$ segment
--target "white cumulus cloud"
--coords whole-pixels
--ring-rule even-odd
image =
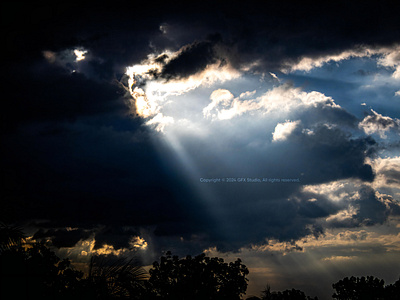
[[[267,91],[262,95],[253,99],[244,100],[244,96],[249,96],[254,92],[248,93],[250,92],[243,93],[238,97],[233,99],[230,95],[229,101],[218,101],[211,98],[212,102],[203,110],[204,117],[210,117],[217,118],[221,120],[228,119],[247,113],[258,111],[265,113],[272,113],[276,112],[283,113],[287,113],[292,112],[300,108],[312,107],[316,107],[320,105],[327,107],[340,108],[331,97],[326,96],[322,93],[315,91],[309,92],[305,92],[300,89],[287,84],[284,84]]]
[[[393,119],[387,116],[384,116],[378,113],[371,109],[371,114],[365,117],[359,124],[359,128],[365,130],[363,131],[367,134],[372,134],[377,133],[382,138],[387,138],[386,134],[390,129],[397,128],[400,126],[400,120],[398,119]]]
[[[273,133],[273,140],[274,142],[278,141],[282,141],[287,139],[288,137],[302,121],[298,120],[296,121],[287,121],[284,123],[278,123],[276,127],[275,126],[275,130]]]
[[[352,58],[369,57],[376,55],[378,56],[377,64],[384,67],[394,70],[392,77],[395,79],[400,79],[400,45],[396,45],[391,47],[371,48],[365,46],[361,46],[357,48],[343,51],[339,53],[320,56],[318,57],[309,57],[305,56],[295,63],[288,62],[282,69],[281,72],[288,73],[296,71],[304,71],[308,72],[315,68],[321,67],[325,64],[331,62],[338,62]]]

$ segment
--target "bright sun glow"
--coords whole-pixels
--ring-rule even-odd
[[[75,48],[74,53],[76,57],[76,61],[80,61],[85,59],[85,57],[86,59],[85,54],[89,51],[76,49]]]
[[[164,64],[179,55],[180,51],[174,52],[165,51],[159,55],[149,55],[147,59],[141,63],[133,66],[127,67],[126,74],[128,77],[128,89],[135,103],[136,112],[140,117],[148,119],[147,124],[155,126],[156,131],[164,131],[165,126],[175,122],[174,116],[169,116],[161,112],[164,105],[170,101],[174,101],[174,97],[181,96],[201,87],[208,87],[218,82],[221,83],[240,77],[240,73],[227,64],[221,66],[219,62],[208,66],[202,71],[182,79],[166,79],[154,74],[161,74]]]

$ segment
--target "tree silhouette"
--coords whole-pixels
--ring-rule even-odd
[[[113,256],[92,256],[89,267],[89,273],[85,278],[82,272],[73,269],[68,259],[61,259],[43,243],[24,243],[24,236],[21,228],[0,223],[0,299],[35,299],[48,300],[52,299],[63,300],[75,299],[96,300],[114,300],[119,299],[148,300],[239,300],[246,292],[249,271],[240,259],[226,264],[222,258],[209,258],[204,253],[194,257],[188,256],[180,259],[169,252],[160,258],[160,262],[153,262],[153,268],[148,273],[131,259],[127,260]],[[358,278],[353,276],[340,280],[332,285],[335,291],[332,297],[338,300],[399,300],[400,290],[400,278],[395,283],[385,286],[383,280],[370,276]],[[271,293],[271,289],[268,285],[260,297],[251,297],[247,300],[318,300],[305,295],[301,290],[291,289]]]
[[[52,299],[63,300],[77,299],[94,300],[129,299],[143,299],[145,292],[143,282],[148,279],[148,273],[141,267],[134,264],[132,260],[116,259],[108,257],[92,256],[89,275],[83,278],[83,272],[77,271],[72,268],[69,259],[61,260],[53,251],[42,243],[33,243],[12,247],[0,253],[0,275],[1,279],[0,294],[0,299],[35,299],[48,300]]]
[[[150,278],[148,282],[149,297],[153,299],[184,300],[184,299],[197,300],[202,300],[206,299],[213,300],[233,300],[240,299],[241,295],[244,294],[247,288],[247,280],[246,276],[249,272],[246,266],[242,264],[240,259],[230,263],[225,263],[223,259],[215,257],[213,258],[206,257],[204,253],[193,258],[190,256],[180,259],[176,256],[172,256],[170,252],[167,252],[166,256],[161,257],[160,263],[154,262],[153,267],[150,271]]]
[[[352,276],[351,278],[346,277],[331,286],[336,290],[332,297],[339,300],[370,300],[385,299],[384,296],[385,289],[383,280],[376,278],[372,276],[362,277],[361,278]]]
[[[303,291],[294,289],[275,292],[271,292],[270,286],[268,284],[264,291],[262,291],[262,295],[261,300],[318,300],[318,297],[312,298],[310,296],[306,296],[304,292]]]
[[[42,243],[36,243],[29,245],[14,247],[1,252],[0,256],[1,284],[0,291],[1,299],[67,299],[76,298],[79,293],[78,283],[84,273],[73,270],[70,266],[70,261],[67,259],[62,260],[56,256],[53,252]]]
[[[400,278],[393,284],[392,284],[385,286],[385,299],[388,300],[397,300],[399,299],[400,291]]]

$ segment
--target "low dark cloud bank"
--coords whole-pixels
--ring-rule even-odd
[[[197,42],[190,45],[184,47],[178,57],[172,59],[169,63],[164,66],[160,75],[164,78],[168,79],[173,78],[185,78],[196,73],[205,69],[209,65],[217,62],[217,56],[214,49],[213,50],[214,43],[210,41],[205,41],[201,42]]]
[[[229,190],[216,188],[215,193],[220,200],[215,209],[231,208],[221,214],[223,220],[236,220],[222,225],[211,214],[198,195],[188,187],[184,178],[172,167],[161,159],[152,141],[153,135],[140,119],[133,117],[129,105],[129,96],[117,82],[126,66],[141,62],[150,53],[169,48],[175,51],[183,47],[179,55],[164,66],[159,76],[166,79],[184,78],[205,69],[209,64],[227,61],[238,69],[258,60],[254,71],[278,71],[285,63],[298,61],[302,56],[316,57],[326,54],[334,54],[357,45],[377,46],[399,43],[398,5],[390,1],[360,2],[337,1],[315,6],[307,2],[269,1],[266,5],[249,2],[238,6],[219,4],[212,2],[191,3],[184,7],[164,3],[140,4],[115,1],[98,6],[65,4],[40,5],[4,4],[3,36],[5,53],[1,77],[3,97],[1,113],[2,173],[4,179],[1,198],[13,221],[42,228],[35,233],[36,238],[53,238],[53,244],[58,247],[70,246],[95,231],[98,248],[103,243],[113,244],[116,248],[126,247],[129,236],[139,233],[140,226],[152,228],[162,244],[164,237],[173,236],[197,239],[200,252],[204,247],[218,244],[221,250],[234,250],[247,244],[262,242],[266,236],[288,241],[320,230],[314,219],[335,213],[341,209],[325,199],[318,203],[302,201],[294,202],[283,200],[300,193],[299,186],[289,184],[283,193],[274,186],[261,189],[235,186]],[[304,173],[304,183],[313,184],[348,178],[371,182],[374,177],[371,167],[364,163],[365,156],[372,154],[375,141],[368,137],[351,138],[339,129],[330,129],[319,124],[318,113],[313,113],[308,122],[314,126],[315,135],[307,135],[300,131],[293,132],[286,142],[276,145],[273,150],[283,155],[274,161],[266,160],[268,169],[285,170],[287,174]],[[82,64],[82,73],[48,62],[44,57],[43,51],[57,52],[82,46],[91,58]],[[364,189],[361,194],[359,218],[378,224],[384,207],[375,201],[371,191]],[[351,128],[356,128],[356,118],[342,110],[331,109],[326,116]],[[254,165],[253,174],[257,174],[260,163],[249,159],[248,167]],[[159,30],[162,24],[168,24],[166,32]],[[80,228],[74,231],[62,229],[69,226]],[[215,166],[203,161],[205,169]],[[132,231],[121,230],[125,226],[132,226]]]

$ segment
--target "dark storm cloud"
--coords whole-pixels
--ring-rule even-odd
[[[161,77],[168,79],[175,79],[184,78],[194,74],[205,69],[209,65],[217,62],[217,55],[213,48],[215,43],[211,41],[204,41],[202,42],[196,42],[192,44],[188,45],[181,49],[180,53],[177,57],[172,59],[169,63],[164,66],[161,72]]]
[[[366,156],[374,154],[374,147],[376,143],[371,137],[353,138],[349,132],[343,130],[338,127],[318,123],[309,128],[312,132],[305,131],[300,128],[292,132],[287,141],[279,143],[275,146],[275,152],[282,153],[282,157],[278,156],[287,168],[295,169],[304,174],[302,182],[306,184],[314,184],[328,182],[334,180],[349,178],[358,178],[364,181],[373,181],[374,175],[371,166],[365,163]]]
[[[169,14],[166,10],[163,20],[175,24],[175,34],[178,38],[182,33],[187,31],[187,27],[194,28],[192,41],[182,37],[181,42],[175,40],[175,49],[189,44],[189,48],[182,52],[182,56],[172,63],[171,67],[165,66],[164,75],[180,78],[190,75],[217,59],[222,59],[229,62],[236,68],[248,68],[251,64],[251,70],[257,72],[278,71],[300,61],[302,57],[316,58],[328,55],[337,55],[343,51],[355,48],[361,45],[373,49],[383,45],[391,45],[400,41],[392,33],[395,28],[399,29],[400,25],[396,21],[396,15],[387,7],[397,8],[399,4],[379,3],[370,3],[338,1],[334,3],[321,3],[287,1],[276,2],[230,5],[215,4],[205,11],[200,7],[185,13],[185,17]],[[211,50],[208,37],[210,34],[218,38],[219,51]],[[202,26],[202,31],[197,30],[200,22]],[[196,38],[198,43],[192,44]],[[200,59],[194,59],[201,54]]]
[[[233,17],[231,26],[239,30],[233,32],[238,42],[238,51],[244,55],[244,60],[263,54],[262,62],[263,67],[280,68],[284,63],[297,62],[302,56],[315,57],[331,54],[336,54],[360,44],[375,46],[381,44],[391,44],[399,41],[392,34],[394,28],[400,28],[394,13],[388,7],[398,8],[398,3],[393,6],[388,2],[374,2],[364,3],[356,1],[351,3],[344,1],[312,3],[307,1],[294,3],[290,2],[270,2],[263,7],[252,7],[251,13],[243,14],[236,12],[241,17],[236,25]]]
[[[14,129],[20,125],[36,122],[50,121],[54,122],[63,121],[75,121],[79,118],[85,116],[111,115],[112,114],[125,115],[129,113],[129,108],[123,90],[114,83],[90,79],[81,73],[73,73],[60,66],[49,64],[43,57],[29,63],[21,64],[15,64],[15,68],[11,70],[3,80],[4,86],[4,96],[7,100],[2,110],[2,129],[4,133]]]
[[[91,233],[85,230],[78,228],[65,228],[61,229],[40,229],[33,235],[33,239],[39,240],[44,239],[51,239],[53,245],[58,248],[65,247],[73,247],[79,240],[88,238]]]
[[[351,210],[351,217],[350,215],[345,218],[333,219],[328,222],[330,227],[337,228],[351,228],[365,226],[372,226],[376,224],[382,224],[387,221],[389,217],[398,215],[400,206],[391,196],[383,195],[377,196],[376,191],[370,186],[363,185],[356,190],[357,194],[351,197],[347,196],[344,197],[339,205],[340,209]]]
[[[346,206],[331,201],[323,196],[302,192],[299,185],[276,183],[269,186],[253,185],[244,192],[245,187],[239,185],[225,189],[218,196],[226,198],[219,201],[226,201],[225,205],[231,205],[220,216],[220,224],[211,231],[210,240],[211,244],[216,246],[219,251],[233,251],[251,245],[263,244],[270,239],[276,239],[280,241],[293,242],[310,234],[318,236],[324,233],[324,228],[320,225],[318,220],[336,213]]]
[[[391,196],[383,195],[377,196],[376,191],[368,185],[364,185],[355,189],[350,189],[353,193],[345,196],[344,189],[339,189],[335,195],[341,197],[340,201],[329,199],[329,195],[323,195],[305,191],[299,191],[293,194],[290,198],[291,203],[296,207],[296,213],[293,217],[294,220],[287,221],[285,225],[292,223],[303,228],[303,232],[297,231],[302,234],[291,238],[295,240],[307,234],[312,234],[317,237],[325,232],[325,228],[352,228],[364,226],[372,226],[378,224],[382,224],[387,221],[389,217],[398,215],[400,206]],[[329,220],[327,218],[343,211],[349,211],[349,216],[334,217]],[[282,240],[288,240],[288,237],[283,237],[275,236]],[[296,232],[291,229],[290,232]]]
[[[386,166],[380,170],[380,174],[384,175],[383,176],[383,178],[386,184],[391,185],[400,185],[400,170],[393,166],[388,165]]]
[[[400,216],[400,205],[398,201],[391,196],[389,195],[382,195],[381,197],[385,202],[385,203],[388,207],[388,215]]]
[[[4,140],[15,153],[10,153],[3,165],[5,170],[11,175],[10,180],[16,181],[15,191],[21,195],[29,208],[24,212],[23,217],[28,218],[35,215],[40,219],[50,219],[50,225],[73,226],[75,221],[88,226],[103,222],[113,224],[128,225],[153,224],[179,218],[180,210],[177,202],[173,185],[179,185],[179,179],[175,182],[167,176],[169,169],[163,169],[162,163],[146,138],[146,133],[138,137],[140,141],[132,141],[137,133],[135,121],[127,121],[124,126],[133,126],[117,131],[117,123],[102,127],[84,125],[64,125],[50,134],[42,134],[43,130],[30,132]],[[50,123],[50,129],[55,129]]]
[[[6,16],[6,49],[9,65],[16,61],[28,61],[40,57],[43,50],[59,51],[74,47],[84,47],[92,56],[103,61],[91,62],[94,68],[106,78],[111,78],[110,72],[122,74],[125,67],[141,61],[151,52],[160,52],[168,48],[174,51],[186,45],[186,50],[163,71],[165,76],[182,77],[192,74],[217,58],[223,58],[238,68],[257,61],[259,71],[279,69],[288,62],[295,63],[303,56],[316,57],[328,54],[336,54],[360,44],[375,47],[392,44],[398,41],[397,36],[391,33],[399,29],[396,13],[399,4],[383,1],[373,3],[338,1],[331,3],[319,3],[291,1],[231,5],[213,1],[192,4],[190,9],[168,3],[135,3],[121,2],[92,6],[88,4],[78,4],[24,5],[10,4],[5,6]],[[223,51],[215,51],[211,45],[216,42],[216,36]],[[163,33],[162,25],[168,30]]]
[[[16,68],[7,80],[8,105],[4,109],[2,145],[6,155],[1,157],[2,171],[6,178],[2,198],[12,202],[13,222],[24,223],[27,227],[43,228],[45,232],[37,232],[36,238],[50,238],[56,247],[69,247],[87,236],[86,231],[95,233],[96,248],[108,243],[118,249],[126,246],[132,233],[124,231],[124,226],[154,226],[156,236],[190,235],[204,230],[203,222],[207,222],[207,215],[200,217],[201,207],[186,200],[197,198],[187,189],[182,187],[182,178],[169,168],[164,166],[151,142],[151,134],[140,119],[132,118],[125,91],[112,82],[97,78],[92,79],[81,73],[71,73],[60,66],[49,64],[43,58],[26,65],[22,77]],[[52,228],[77,227],[78,231],[71,232]],[[103,230],[97,230],[100,225]]]
[[[327,217],[338,212],[341,207],[341,205],[333,202],[326,198],[326,197],[314,195],[310,193],[301,193],[292,200],[296,201],[298,206],[298,211],[299,215],[307,218],[314,219],[323,217]]]
[[[222,225],[207,230],[213,243],[222,251],[231,251],[250,244],[262,243],[267,238],[274,238],[283,241],[293,241],[310,234],[321,235],[324,231],[318,220],[334,215],[348,206],[349,202],[336,203],[324,196],[302,192],[303,185],[315,185],[343,179],[357,179],[371,182],[375,177],[371,166],[365,163],[366,157],[373,155],[376,142],[370,137],[354,138],[347,129],[355,129],[355,118],[339,109],[327,107],[314,107],[298,114],[304,117],[304,125],[300,124],[284,141],[273,142],[259,154],[257,149],[252,149],[241,145],[239,137],[233,140],[226,138],[215,146],[225,157],[229,157],[226,168],[222,169],[215,149],[208,149],[199,141],[191,140],[185,147],[190,153],[196,149],[203,149],[195,158],[195,164],[199,166],[202,174],[212,174],[215,178],[228,176],[239,177],[299,178],[299,184],[281,182],[269,183],[253,183],[211,184],[202,187],[208,189],[213,197],[204,201],[213,203],[212,206]],[[367,219],[366,214],[374,214],[374,210],[382,207],[381,203],[364,197],[359,223]],[[331,110],[331,117],[336,113],[339,121],[328,124],[322,123],[324,109]],[[370,217],[371,221],[369,225],[379,223],[376,218],[384,211],[377,210],[376,217]],[[307,115],[315,115],[322,115],[307,121]],[[246,132],[251,136],[257,133]]]
[[[8,19],[4,20],[7,25],[6,48],[9,52],[9,59],[25,61],[40,56],[41,51],[46,50],[57,51],[72,47],[83,46],[91,51],[95,57],[100,57],[106,61],[110,60],[116,64],[123,64],[138,60],[137,56],[144,57],[149,49],[148,39],[150,34],[158,31],[159,22],[156,18],[160,17],[158,8],[150,12],[151,4],[147,5],[135,3],[120,3],[121,6],[116,3],[93,6],[88,3],[77,3],[27,4],[21,5],[9,3],[3,7]],[[30,51],[26,53],[27,45]]]
[[[354,203],[360,207],[355,217],[356,221],[357,220],[361,226],[361,224],[365,225],[382,224],[387,218],[387,209],[384,203],[378,200],[374,190],[370,187],[366,186],[359,189],[359,199]]]
[[[347,129],[352,128],[356,128],[357,124],[359,120],[353,115],[341,107],[330,106],[323,103],[319,103],[310,110],[302,111],[295,114],[295,117],[301,119],[305,127],[310,126],[315,126],[315,124],[335,124]]]
[[[112,227],[108,226],[100,229],[96,232],[95,237],[96,242],[94,248],[95,249],[101,248],[104,244],[113,245],[115,249],[128,248],[130,247],[129,243],[131,236],[138,236],[138,231],[132,228],[122,227]]]
[[[178,177],[175,182],[168,177],[171,170],[163,167],[151,143],[149,131],[143,125],[142,120],[131,117],[132,112],[124,89],[101,75],[91,63],[101,63],[93,59],[79,65],[81,73],[74,73],[60,65],[48,63],[42,56],[25,63],[15,62],[4,80],[7,103],[2,110],[2,149],[6,155],[1,157],[2,171],[6,178],[2,199],[13,201],[14,221],[28,223],[33,222],[35,228],[37,219],[47,220],[39,226],[46,228],[71,226],[90,230],[100,225],[116,231],[123,226],[153,225],[186,222],[190,214],[183,215],[177,198],[186,196],[183,191],[177,192],[181,181]],[[114,242],[110,235],[100,232],[98,240]],[[62,245],[59,231],[52,237],[55,245]],[[99,66],[104,71],[109,67]],[[186,224],[187,231],[191,224]]]
[[[199,235],[212,229],[214,222],[203,207],[198,202],[196,195],[185,187],[183,178],[168,167],[164,166],[147,141],[129,142],[135,133],[119,133],[106,128],[104,131],[91,128],[80,127],[71,129],[67,126],[52,134],[23,136],[13,140],[4,140],[15,153],[7,155],[7,162],[2,162],[2,172],[8,176],[4,183],[8,187],[1,192],[11,200],[15,218],[10,221],[25,224],[26,228],[42,228],[43,232],[36,233],[34,238],[50,238],[55,247],[72,247],[78,240],[88,238],[88,232],[92,233],[96,241],[95,248],[101,248],[103,244],[113,245],[115,249],[129,248],[129,241],[132,236],[141,235],[139,229],[148,227],[154,238],[153,246],[157,254],[167,243],[162,241],[176,237],[190,238],[194,234]],[[52,229],[61,227],[75,227],[80,229],[72,232],[63,229]],[[134,229],[127,230],[126,226]]]
[[[366,181],[371,181],[374,179],[374,175],[371,166],[364,163],[367,154],[373,152],[374,140],[369,138],[350,138],[344,133],[336,129],[329,129],[323,125],[315,131],[315,136],[305,138],[309,143],[306,147],[310,147],[311,152],[318,157],[316,164],[312,163],[315,177],[319,173],[324,177],[320,172],[327,173],[328,178],[325,178],[326,181],[344,178],[354,177]]]

